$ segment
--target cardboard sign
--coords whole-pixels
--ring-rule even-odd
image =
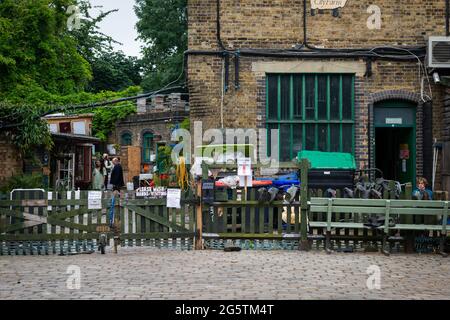
[[[167,208],[175,208],[180,209],[181,207],[181,189],[167,189]]]
[[[251,159],[252,158],[242,158],[238,159],[238,176],[252,176]]]
[[[102,191],[89,191],[88,194],[88,210],[91,210],[102,209]]]

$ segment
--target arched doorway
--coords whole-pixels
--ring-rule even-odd
[[[384,178],[398,181],[402,183],[410,182],[415,184],[416,176],[416,151],[417,147],[416,142],[416,104],[405,100],[384,100],[374,104],[375,153],[375,167],[383,171]]]

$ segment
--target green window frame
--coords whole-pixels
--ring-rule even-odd
[[[126,146],[131,146],[132,144],[132,134],[128,132],[126,132],[121,135],[121,145]]]
[[[153,140],[154,136],[153,133],[144,133],[143,136],[143,145],[142,150],[143,156],[142,154],[143,163],[150,163],[151,161],[151,154],[153,147]]]
[[[305,150],[332,152],[345,152],[354,154],[355,116],[354,108],[355,104],[355,74],[348,74],[307,73],[303,74],[267,74],[266,81],[266,119],[268,154],[271,155],[271,129],[279,129],[279,147],[280,161],[288,161],[296,157],[298,151]]]

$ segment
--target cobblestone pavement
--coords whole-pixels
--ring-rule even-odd
[[[328,255],[322,252],[276,251],[248,251],[234,252],[212,251],[180,251],[149,248],[120,248],[117,256],[112,253],[69,256],[0,256],[0,299],[168,299],[172,300],[215,299],[221,300],[276,299],[286,300],[313,299],[450,299],[450,260],[437,255],[406,255],[398,254],[387,257],[377,253],[335,253]],[[371,265],[378,265],[381,271],[381,289],[368,290],[367,285],[368,274],[367,270]],[[66,272],[70,265],[79,266],[81,271],[80,290],[67,289],[67,282],[70,275]]]

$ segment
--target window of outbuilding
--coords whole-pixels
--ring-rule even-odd
[[[142,158],[144,163],[148,163],[152,161],[151,157],[152,153],[153,149],[154,151],[153,144],[154,137],[153,133],[144,133],[143,138],[143,142],[142,151],[143,153]]]
[[[132,144],[132,134],[128,132],[126,132],[121,135],[121,145],[124,146],[131,146]]]

